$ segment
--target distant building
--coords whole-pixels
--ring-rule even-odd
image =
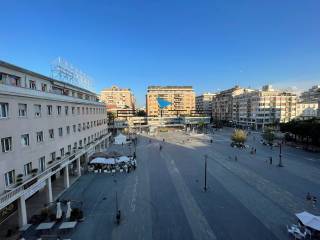
[[[303,102],[317,102],[317,104],[320,100],[320,85],[315,85],[317,86],[314,86],[307,91],[303,92],[300,97],[300,101]]]
[[[195,93],[192,86],[149,86],[147,91],[146,100],[147,115],[152,117],[163,116],[178,116],[189,115],[195,111]],[[160,110],[158,102],[158,97],[165,100],[171,102],[171,105]]]
[[[318,102],[298,102],[296,105],[296,118],[300,120],[304,120],[311,119],[317,117],[318,114],[319,104]]]
[[[108,112],[113,112],[117,113],[117,111],[121,111],[123,113],[125,112],[133,114],[135,110],[135,99],[133,94],[130,89],[126,88],[120,88],[116,86],[112,86],[111,88],[107,88],[101,91],[100,96],[101,101],[105,102],[107,109]]]
[[[232,117],[233,123],[239,126],[246,127],[250,127],[256,129],[263,129],[264,127],[284,122],[288,122],[296,117],[296,101],[297,97],[296,94],[275,90],[269,85],[268,85],[259,90],[249,91],[247,90],[240,94],[234,96],[233,101],[233,113]]]
[[[205,114],[212,115],[212,104],[213,98],[217,95],[213,93],[205,93],[196,97],[196,112],[199,114]]]
[[[220,121],[229,122],[231,123],[233,119],[233,98],[236,96],[245,92],[253,91],[253,90],[242,88],[238,86],[233,87],[233,88],[222,91],[221,92],[216,94],[212,101],[212,116],[214,121]]]

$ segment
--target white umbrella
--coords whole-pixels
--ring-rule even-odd
[[[297,213],[296,215],[298,218],[303,224],[304,225],[316,230],[320,231],[320,217],[309,213],[304,211],[305,212]]]
[[[62,217],[61,203],[59,202],[57,202],[57,209],[56,218],[59,219]]]
[[[67,207],[66,218],[69,219],[70,218],[72,209],[71,208],[71,203],[69,200],[67,203]]]

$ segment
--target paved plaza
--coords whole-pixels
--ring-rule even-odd
[[[70,199],[82,201],[85,220],[77,225],[76,229],[65,237],[73,239],[152,239],[156,240],[171,239],[218,239],[257,240],[288,239],[286,225],[297,222],[293,214],[305,210],[315,214],[320,214],[318,206],[314,207],[304,199],[308,191],[320,199],[320,155],[289,147],[283,146],[283,161],[284,167],[277,167],[279,151],[277,147],[272,148],[262,145],[259,141],[261,136],[257,133],[252,133],[249,137],[247,143],[250,149],[235,149],[230,146],[230,136],[233,130],[226,128],[221,131],[214,132],[212,144],[205,136],[197,135],[190,136],[181,131],[161,133],[155,137],[140,135],[136,149],[137,155],[137,169],[129,173],[118,173],[114,175],[103,173],[90,173],[82,176],[62,195],[61,199]],[[128,153],[134,151],[134,147],[114,145],[108,150],[115,150]],[[118,199],[118,203],[122,216],[120,225],[115,224],[116,194]],[[204,154],[208,155],[207,166],[207,179],[208,191],[204,191]],[[253,155],[249,152],[252,145],[258,152]],[[269,165],[269,157],[273,156],[273,164]]]

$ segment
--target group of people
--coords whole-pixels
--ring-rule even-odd
[[[311,202],[313,206],[314,208],[317,202],[317,197],[316,196],[312,196],[310,192],[308,192],[306,196],[306,200]]]
[[[256,154],[256,148],[253,148],[252,146],[250,153],[252,154]]]

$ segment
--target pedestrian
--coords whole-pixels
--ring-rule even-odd
[[[123,146],[123,141],[122,143],[122,148]]]
[[[317,202],[317,200],[316,196],[313,196],[312,199],[313,207],[315,207]]]
[[[306,196],[306,200],[309,201],[313,198],[312,197],[309,191]]]
[[[237,161],[238,160],[236,155],[235,157],[235,161]]]
[[[256,149],[255,147],[254,152],[256,155]]]
[[[272,162],[273,160],[271,156],[269,160],[270,165],[272,165]]]
[[[121,212],[119,209],[116,215],[116,218],[117,224],[120,224]]]
[[[133,155],[133,160],[137,159],[136,158],[136,152],[134,152]]]

